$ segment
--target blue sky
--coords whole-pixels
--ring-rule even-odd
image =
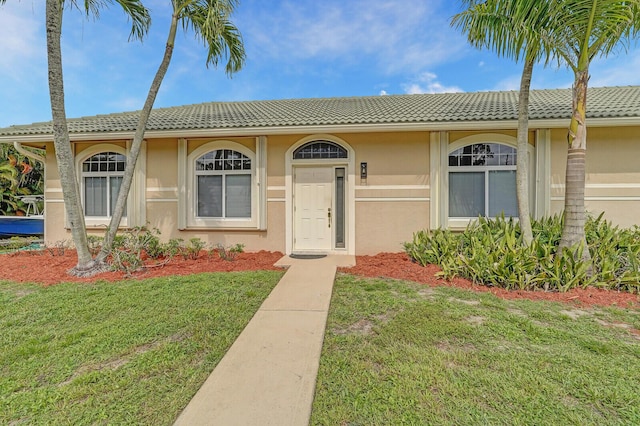
[[[317,97],[372,96],[392,94],[498,90],[518,90],[521,65],[498,57],[490,51],[479,51],[469,46],[463,36],[449,26],[451,16],[459,11],[461,2],[446,0],[325,0],[321,2],[308,0],[242,0],[233,19],[243,35],[247,56],[246,66],[230,80],[224,73],[224,67],[206,69],[206,50],[191,33],[179,33],[171,65],[156,102],[155,107],[175,106],[202,102]],[[87,19],[79,10],[67,10],[63,26],[63,57],[67,113],[69,118],[140,109],[163,53],[170,15],[169,0],[145,0],[152,14],[152,27],[144,42],[128,41],[130,27],[123,12],[115,6],[103,11],[99,20]],[[0,11],[0,127],[51,120],[48,95],[44,19],[44,0],[9,0]],[[640,48],[634,44],[627,53],[623,50],[592,63],[590,86],[640,85]],[[571,72],[564,68],[538,66],[534,72],[532,88],[569,88],[573,80]]]

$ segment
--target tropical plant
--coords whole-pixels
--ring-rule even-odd
[[[172,57],[178,23],[186,30],[192,28],[208,49],[207,64],[216,66],[221,57],[228,57],[226,72],[230,75],[242,67],[245,57],[244,48],[240,34],[229,18],[237,4],[237,0],[172,0],[173,10],[171,24],[163,59],[154,78],[139,119],[135,135],[127,157],[127,165],[110,224],[104,238],[102,248],[94,260],[89,249],[83,213],[80,202],[80,194],[74,167],[64,105],[64,92],[60,40],[64,0],[47,0],[46,8],[47,36],[47,48],[49,63],[49,82],[53,121],[54,143],[65,203],[73,240],[77,250],[78,263],[69,273],[83,276],[95,274],[107,268],[106,259],[110,254],[124,210],[135,167],[148,121],[155,99]],[[150,23],[149,13],[140,0],[86,0],[83,5],[87,15],[99,16],[99,10],[107,3],[118,3],[132,21],[131,38],[142,39],[148,30]],[[79,7],[76,0],[68,0],[67,5]]]
[[[528,146],[528,124],[530,87],[534,64],[545,57],[548,63],[550,50],[545,44],[546,37],[541,36],[547,31],[547,25],[550,18],[548,12],[549,5],[548,1],[532,0],[462,0],[469,7],[452,18],[451,24],[466,34],[469,42],[475,47],[492,49],[500,55],[517,60],[524,58],[524,64],[520,82],[517,139],[517,172],[516,182],[519,219],[523,235],[523,242],[528,245],[533,240],[530,217],[528,171],[529,167]]]
[[[559,215],[532,221],[534,239],[528,247],[521,243],[522,235],[518,222],[500,217],[493,219],[480,217],[461,233],[454,233],[448,230],[421,231],[414,234],[412,241],[404,244],[405,252],[416,262],[422,265],[435,264],[441,267],[440,276],[449,279],[459,275],[481,284],[512,289],[565,291],[572,288],[593,285],[609,289],[640,293],[640,227],[622,229],[603,219],[602,213],[598,218],[588,217],[586,224],[586,245],[579,244],[568,248],[558,248],[563,226],[563,217]],[[591,259],[585,260],[584,251],[590,251]]]
[[[229,19],[238,3],[238,0],[172,0],[173,12],[164,55],[150,88],[143,108],[141,112],[134,137],[127,158],[126,167],[112,217],[100,252],[96,258],[97,267],[104,263],[110,253],[115,236],[126,205],[126,201],[133,178],[134,171],[148,121],[155,99],[168,68],[172,57],[178,24],[181,24],[185,31],[191,28],[208,50],[206,64],[216,66],[222,57],[228,58],[225,69],[228,76],[240,70],[244,63],[245,57],[245,51],[240,32]]]
[[[26,214],[28,207],[22,200],[21,196],[32,195],[38,195],[43,193],[43,164],[17,152],[11,145],[0,144],[0,214],[5,215],[21,215]]]
[[[74,159],[66,119],[62,65],[61,40],[63,10],[65,6],[78,7],[77,0],[46,0],[46,27],[49,87],[52,113],[54,145],[67,217],[78,258],[77,264],[69,273],[76,275],[84,275],[92,273],[98,268],[104,269],[104,265],[95,262],[89,249],[83,211],[82,212],[80,192],[74,165]],[[148,11],[139,0],[114,0],[122,7],[132,23],[131,38],[142,38],[146,33],[150,24],[150,19]],[[99,16],[99,10],[103,6],[114,1],[84,0],[84,7],[87,15]]]
[[[568,131],[568,148],[565,190],[565,218],[560,247],[569,247],[581,243],[585,245],[585,225],[586,215],[584,198],[586,173],[587,133],[586,115],[587,109],[587,93],[590,63],[597,56],[605,57],[617,49],[626,47],[637,35],[640,30],[640,0],[554,0],[550,12],[553,19],[546,37],[555,54],[562,58],[572,70],[575,78],[573,86],[572,103],[572,115]],[[589,257],[589,251],[584,249],[584,255]]]

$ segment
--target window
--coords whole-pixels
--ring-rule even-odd
[[[252,219],[252,162],[249,157],[237,151],[229,149],[219,149],[210,151],[202,155],[195,160],[196,210],[196,218],[237,219]]]
[[[126,157],[122,154],[114,152],[101,152],[90,157],[82,163],[82,174],[84,205],[85,215],[91,217],[111,217],[114,209],[123,178],[126,161]],[[123,216],[126,216],[126,208]]]
[[[344,159],[348,158],[346,149],[339,145],[333,142],[322,140],[307,143],[296,149],[293,154],[293,159],[297,160],[300,159]]]
[[[508,217],[518,215],[516,195],[516,149],[507,145],[496,143],[478,143],[465,146],[456,150],[449,154],[449,218],[472,218],[480,216],[496,217],[502,214]]]

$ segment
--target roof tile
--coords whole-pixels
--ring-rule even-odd
[[[166,108],[153,109],[147,128],[148,131],[213,129],[220,128],[275,128],[289,126],[402,123],[447,123],[501,120],[517,120],[518,91],[504,91],[500,92],[483,92],[357,97],[296,99],[234,102],[214,102]],[[640,86],[590,88],[588,92],[588,118],[603,118],[640,117]],[[68,127],[71,134],[87,133],[133,132],[136,128],[139,111],[68,119]],[[571,89],[533,90],[530,95],[530,119],[569,119],[571,114]],[[26,125],[18,125],[0,129],[0,136],[50,135],[52,131],[51,121]]]

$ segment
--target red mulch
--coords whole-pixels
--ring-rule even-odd
[[[374,256],[357,256],[356,267],[340,269],[344,272],[352,274],[369,277],[385,277],[408,280],[426,284],[430,286],[449,286],[467,289],[480,292],[489,292],[503,299],[521,299],[554,301],[587,306],[597,305],[602,306],[613,306],[640,309],[640,296],[628,293],[593,288],[581,289],[573,289],[565,293],[538,291],[507,290],[500,288],[477,285],[466,279],[458,278],[448,281],[434,275],[440,270],[437,266],[431,265],[424,267],[411,261],[405,253],[381,253]]]
[[[448,281],[434,276],[440,269],[433,265],[422,267],[412,261],[403,253],[382,253],[374,256],[357,256],[357,266],[350,268],[344,268],[340,271],[367,277],[385,277],[408,280],[426,284],[430,286],[452,286],[480,292],[490,292],[499,297],[506,299],[523,299],[556,301],[586,306],[594,305],[626,307],[640,309],[640,297],[634,294],[592,288],[586,289],[574,289],[565,293],[537,291],[510,291],[499,288],[476,285],[465,279],[458,278]],[[50,285],[62,282],[73,282],[116,281],[126,278],[123,272],[111,272],[103,273],[91,278],[80,278],[70,277],[66,272],[76,264],[76,255],[74,250],[66,250],[64,254],[54,256],[47,251],[39,255],[22,252],[12,254],[0,255],[0,278],[17,282],[32,282]],[[233,261],[225,261],[216,256],[208,257],[204,254],[197,260],[187,260],[177,257],[160,267],[150,267],[133,275],[133,279],[138,279],[174,275],[185,275],[204,272],[259,270],[279,270],[272,265],[284,255],[279,252],[262,251],[255,253],[242,253]]]
[[[0,279],[5,279],[17,282],[32,282],[50,285],[62,282],[83,282],[88,283],[100,280],[112,282],[127,278],[123,272],[110,272],[102,273],[90,278],[79,278],[68,275],[67,271],[74,267],[77,261],[75,250],[65,250],[64,255],[53,255],[46,251],[39,255],[28,252],[19,252],[11,254],[0,255]],[[201,254],[200,258],[196,260],[184,259],[180,257],[175,257],[165,264],[160,266],[152,266],[162,261],[149,260],[145,262],[148,266],[145,270],[133,273],[132,279],[140,279],[173,275],[186,275],[205,272],[218,272],[268,270],[282,270],[272,265],[284,255],[279,252],[272,252],[263,251],[255,253],[241,253],[232,261],[224,261],[216,255],[209,257],[205,254]]]

